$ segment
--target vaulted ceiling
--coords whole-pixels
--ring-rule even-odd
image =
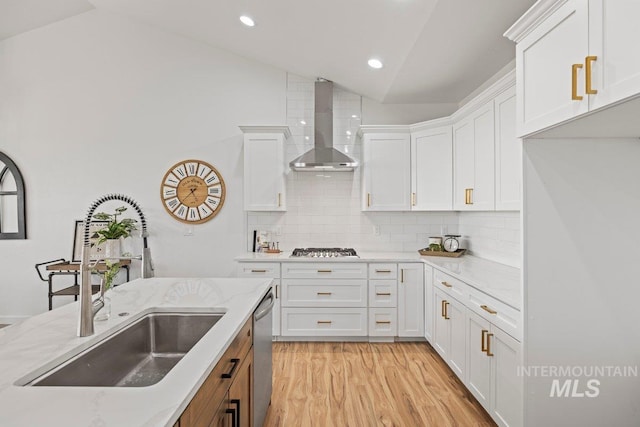
[[[1,0],[0,5],[0,39],[8,37],[95,8],[130,17],[164,29],[309,78],[324,77],[351,91],[385,103],[444,103],[459,102],[514,58],[514,45],[501,35],[536,1],[529,0],[219,0]],[[239,15],[250,15],[257,24],[250,28],[240,24]],[[366,61],[372,57],[380,58],[384,68],[376,70],[369,67]]]

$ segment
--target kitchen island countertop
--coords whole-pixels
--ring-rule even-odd
[[[359,257],[325,258],[290,257],[290,252],[283,252],[279,254],[257,253],[247,253],[234,258],[239,262],[361,262],[365,263],[386,262],[391,263],[414,262],[422,262],[455,277],[494,298],[520,311],[522,306],[521,275],[521,269],[470,255],[465,255],[458,258],[427,256],[422,256],[417,252],[374,252],[358,251]]]
[[[174,424],[241,328],[250,317],[271,285],[271,279],[195,278],[152,278],[134,280],[111,290],[112,312],[109,321],[95,321],[95,335],[83,338],[76,337],[78,303],[72,303],[59,308],[30,318],[0,330],[0,425],[15,427],[48,426],[52,427],[95,426],[170,426]],[[182,310],[225,312],[224,316],[159,383],[146,387],[35,387],[16,385],[27,382],[45,367],[59,363],[100,341],[128,324],[141,313],[155,308],[176,311]],[[130,313],[122,317],[118,313]]]

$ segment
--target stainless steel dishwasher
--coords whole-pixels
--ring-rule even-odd
[[[261,302],[254,312],[253,321],[254,340],[253,344],[254,348],[254,362],[253,366],[254,382],[254,393],[253,416],[254,425],[258,427],[262,427],[271,401],[272,385],[272,309],[274,305],[274,297],[272,288]]]

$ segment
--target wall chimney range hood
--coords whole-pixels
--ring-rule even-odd
[[[301,156],[290,162],[291,169],[298,171],[316,171],[320,170],[329,171],[353,171],[358,166],[357,162],[333,147],[333,111],[332,107],[333,97],[333,83],[323,79],[319,79],[315,82],[314,139],[314,148],[305,153]]]

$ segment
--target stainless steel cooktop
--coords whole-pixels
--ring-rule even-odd
[[[354,257],[358,257],[355,249],[351,248],[295,248],[291,256],[292,257],[324,258]]]

